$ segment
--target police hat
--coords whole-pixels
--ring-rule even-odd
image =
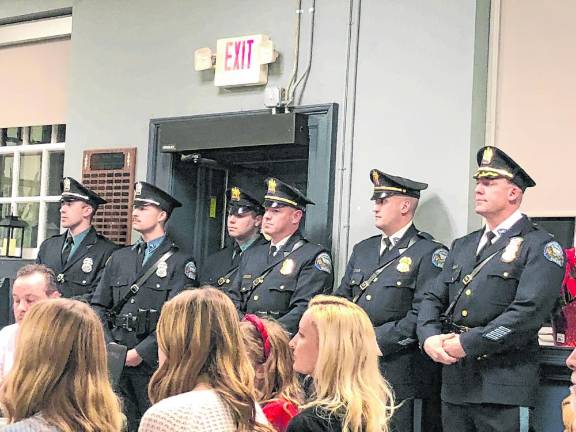
[[[231,213],[241,215],[251,211],[256,213],[257,215],[261,215],[264,213],[264,209],[258,200],[245,191],[236,186],[235,186],[227,190],[226,194],[229,211]]]
[[[74,201],[84,201],[96,209],[101,205],[105,204],[108,202],[94,192],[84,186],[73,178],[71,177],[64,177],[60,183],[61,193],[61,201],[71,202]]]
[[[183,205],[167,193],[153,185],[145,182],[137,182],[135,185],[135,189],[134,206],[149,204],[153,204],[170,214],[174,208],[180,207]]]
[[[420,198],[420,191],[425,190],[428,186],[428,184],[414,181],[409,179],[384,173],[376,169],[372,169],[370,172],[370,178],[374,186],[373,194],[371,200],[381,199],[395,195],[404,195],[416,198]]]
[[[528,187],[532,187],[536,185],[535,181],[525,172],[523,168],[504,152],[498,148],[491,146],[485,146],[478,151],[477,156],[477,162],[479,166],[473,177],[477,179],[482,178],[506,178],[516,185],[524,191]]]
[[[308,198],[298,189],[275,178],[268,178],[265,182],[267,187],[267,191],[265,196],[265,200],[263,204],[264,208],[273,207],[277,207],[290,206],[304,211],[307,204],[314,205],[315,203]]]

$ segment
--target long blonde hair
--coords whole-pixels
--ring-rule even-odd
[[[259,402],[265,404],[276,399],[284,399],[298,407],[303,401],[303,393],[296,374],[293,369],[293,356],[289,344],[289,337],[287,332],[279,323],[261,318],[256,318],[261,322],[265,329],[270,347],[268,357],[265,356],[262,336],[254,324],[248,321],[242,321],[240,325],[245,345],[255,370],[262,370],[262,375],[256,374],[256,391]]]
[[[378,348],[372,323],[366,313],[357,305],[345,299],[332,296],[318,295],[310,301],[306,314],[310,314],[318,332],[319,342],[319,352],[313,375],[315,391],[314,400],[303,408],[317,407],[328,413],[342,419],[343,431],[358,432],[388,432],[390,419],[394,411],[394,398],[392,390],[380,372],[378,361]]]
[[[101,321],[89,306],[76,300],[64,299],[40,301],[28,311],[19,329],[16,346],[14,366],[3,382],[0,392],[0,401],[5,407],[10,422],[16,422],[40,413],[47,422],[65,432],[114,432],[123,430],[123,419],[120,402],[114,393],[109,381],[105,344]]]
[[[253,391],[253,370],[243,345],[240,332],[237,312],[231,300],[219,290],[208,287],[183,292],[164,304],[157,328],[157,337],[159,348],[166,357],[151,379],[148,389],[149,398],[154,403],[171,396],[191,391],[205,379],[229,408],[238,431],[272,432],[272,427],[256,422],[256,401]]]

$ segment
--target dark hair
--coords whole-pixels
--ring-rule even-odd
[[[41,264],[28,264],[19,269],[16,275],[16,279],[26,277],[36,273],[44,276],[46,284],[46,293],[51,294],[54,292],[58,291],[56,283],[56,280],[54,271],[45,265]]]

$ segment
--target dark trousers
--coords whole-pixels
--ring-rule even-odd
[[[442,402],[442,411],[444,432],[535,432],[532,416],[532,409],[527,407],[523,407],[493,404],[472,404],[458,405]]]
[[[128,432],[137,432],[141,417],[150,406],[150,404],[147,393],[148,389],[148,384],[152,374],[151,368],[142,362],[138,367],[125,367],[120,378],[119,387],[123,400],[124,410],[128,423]]]
[[[391,432],[442,432],[441,417],[441,405],[438,397],[437,399],[407,399],[397,403],[401,404],[394,414],[391,420]]]

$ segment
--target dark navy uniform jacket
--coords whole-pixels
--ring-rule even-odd
[[[199,277],[200,285],[210,285],[216,287],[225,291],[229,290],[230,285],[235,278],[241,257],[245,252],[241,252],[239,247],[234,241],[234,245],[229,245],[210,255],[203,264],[200,270]],[[263,236],[259,236],[246,250],[258,245],[269,244]]]
[[[269,244],[256,245],[243,253],[235,280],[230,286],[229,295],[238,306],[242,313],[251,313],[278,320],[291,335],[297,331],[300,318],[305,311],[310,299],[316,295],[327,292],[331,292],[333,283],[333,274],[331,260],[328,250],[319,245],[311,243],[304,239],[300,233],[296,231],[274,257],[269,256]],[[253,281],[268,270],[272,269],[260,285],[252,289]],[[292,249],[301,241],[303,245],[291,253]]]
[[[419,350],[416,335],[416,324],[419,305],[422,298],[424,288],[439,275],[447,253],[445,246],[433,240],[429,234],[420,232],[412,225],[391,250],[385,252],[380,257],[381,234],[362,241],[355,246],[347,266],[346,271],[336,294],[354,300],[357,296],[357,304],[365,310],[374,325],[378,343],[383,355],[381,359],[381,367],[384,375],[390,382],[398,398],[403,399],[410,397],[429,397],[439,379],[440,368]],[[387,264],[389,264],[363,292],[360,285],[369,279],[374,271]]]
[[[129,290],[130,286],[135,282],[163,255],[172,247],[176,247],[176,252],[166,261],[167,267],[165,272],[156,270],[141,286],[136,295],[124,305],[118,315],[131,314],[135,315],[139,309],[160,311],[164,303],[181,291],[188,285],[196,285],[196,266],[192,257],[178,251],[178,248],[167,235],[162,242],[146,262],[144,266],[140,267],[140,257],[137,249],[130,246],[121,249],[113,253],[103,273],[99,284],[93,296],[91,303],[103,321],[107,339],[126,346],[130,349],[135,348],[138,353],[149,366],[156,367],[157,361],[157,345],[155,331],[149,334],[138,335],[134,332],[121,328],[109,329],[105,316],[107,310],[111,308],[121,300]]]
[[[119,246],[98,233],[92,226],[85,238],[68,260],[66,264],[62,265],[61,258],[63,246],[68,232],[48,238],[41,244],[36,261],[37,264],[44,264],[53,270],[57,277],[58,289],[64,298],[75,298],[89,302],[91,297],[99,282],[101,274],[108,259]]]
[[[443,367],[442,383],[442,399],[452,404],[485,403],[519,406],[534,406],[539,382],[539,375],[537,355],[539,349],[537,334],[542,324],[548,317],[559,294],[564,271],[564,254],[559,244],[546,232],[532,224],[528,217],[524,216],[483,253],[482,258],[496,253],[466,287],[454,310],[453,320],[456,324],[470,328],[459,336],[467,356],[456,364]],[[476,252],[484,230],[479,230],[455,241],[447,258],[442,274],[427,292],[421,305],[418,321],[418,336],[422,344],[428,337],[441,333],[439,315],[445,311],[463,285],[462,279],[471,273],[477,263]]]

